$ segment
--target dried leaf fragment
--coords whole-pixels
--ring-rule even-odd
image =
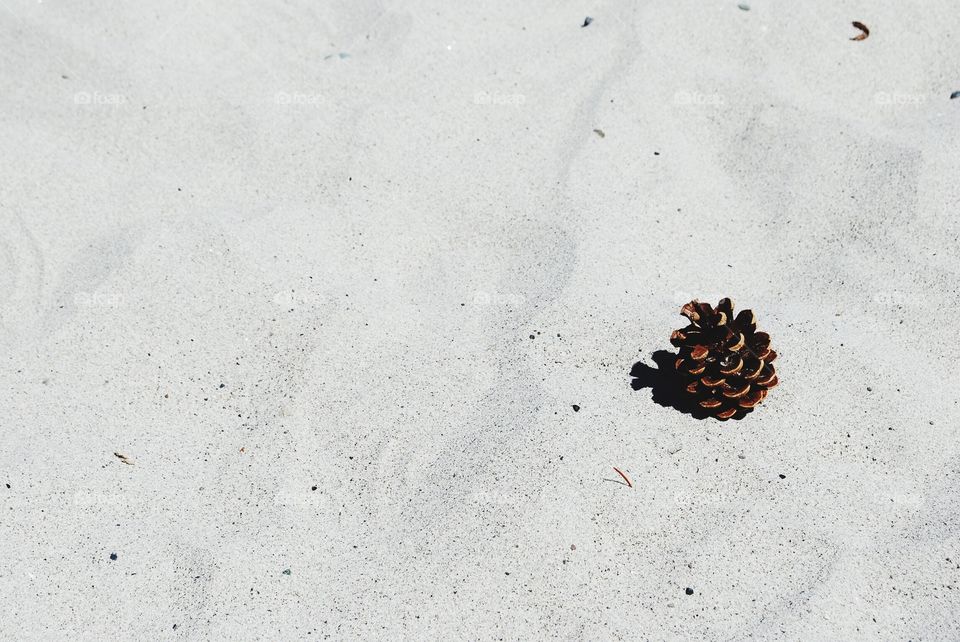
[[[869,36],[870,32],[868,28],[862,23],[858,21],[853,21],[852,25],[863,32],[849,39],[855,41],[860,41],[864,40]]]

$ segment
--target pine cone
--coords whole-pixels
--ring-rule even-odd
[[[690,325],[672,333],[670,341],[680,351],[675,363],[675,370],[686,390],[700,407],[723,421],[739,413],[741,417],[751,410],[765,398],[769,389],[779,382],[772,362],[777,355],[770,347],[770,336],[766,333],[756,331],[756,318],[751,310],[743,310],[734,319],[733,304],[729,298],[723,298],[715,309],[708,304],[695,300],[682,307],[681,314],[690,320]]]

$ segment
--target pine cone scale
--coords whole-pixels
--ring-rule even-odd
[[[720,369],[721,374],[728,375],[734,375],[738,373],[742,370],[744,363],[743,359],[737,355],[733,355],[733,359],[728,359],[724,362],[728,363],[725,367],[722,363]],[[732,362],[737,365],[728,365]]]

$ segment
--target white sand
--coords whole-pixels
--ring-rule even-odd
[[[64,2],[4,2],[0,126],[6,161],[0,170],[0,431],[0,594],[2,639],[624,638],[956,639],[960,617],[960,463],[958,456],[960,117],[960,13],[952,0],[901,3],[749,0],[749,12],[730,2],[471,3],[431,2]],[[630,388],[630,366],[665,347],[685,299],[727,296],[755,310],[780,355],[781,384],[759,410],[741,422],[698,421]],[[852,43],[854,19],[872,28],[868,40]],[[616,483],[613,465],[627,471],[635,488]]]

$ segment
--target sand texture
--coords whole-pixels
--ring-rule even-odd
[[[910,3],[747,0],[747,4],[698,0],[616,2],[266,1],[78,2],[4,0],[0,9],[0,133],[5,157],[0,172],[0,638],[14,640],[624,639],[955,640],[960,636],[960,98],[960,11],[953,0]],[[688,300],[724,297],[754,310],[777,350],[780,384],[756,411],[741,421],[700,420],[664,401],[652,370]],[[853,20],[869,26],[870,37],[857,42]]]

